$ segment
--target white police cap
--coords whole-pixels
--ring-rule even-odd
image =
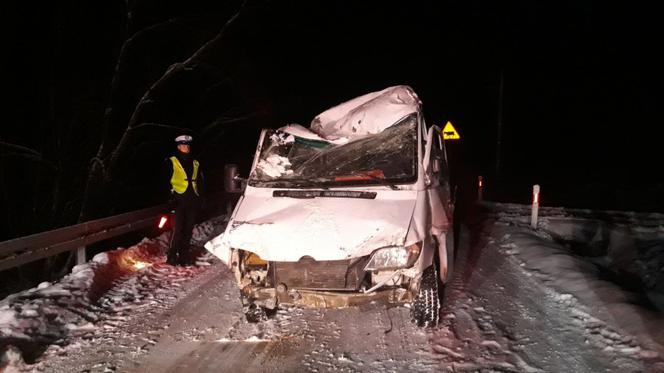
[[[192,136],[186,135],[182,135],[175,138],[175,142],[178,144],[190,144],[193,140]]]

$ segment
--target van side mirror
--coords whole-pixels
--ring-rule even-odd
[[[247,180],[242,178],[238,174],[238,168],[236,164],[226,164],[224,168],[224,190],[228,193],[237,193],[242,192],[242,184]]]

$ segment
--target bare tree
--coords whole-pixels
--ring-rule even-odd
[[[194,71],[204,71],[214,64],[214,70],[226,75],[219,79],[222,81],[232,74],[232,56],[230,52],[233,48],[234,30],[241,22],[242,16],[256,7],[249,5],[249,1],[245,1],[231,18],[227,20],[215,36],[204,43],[183,61],[171,64],[145,91],[137,102],[117,142],[116,135],[112,133],[111,123],[114,109],[111,105],[107,108],[102,141],[95,156],[90,161],[88,175],[78,221],[84,221],[100,213],[108,213],[98,205],[100,201],[106,200],[102,196],[109,195],[109,189],[115,180],[122,159],[127,156],[140,133],[166,131],[170,133],[181,126],[174,124],[145,122],[146,112],[152,110],[159,97],[172,89],[173,82]],[[136,33],[125,42],[119,57],[111,89],[118,90],[122,67],[132,46],[143,34],[167,29],[177,24],[178,19],[172,19],[149,27]],[[217,124],[229,124],[238,123],[251,117],[247,113],[233,116],[222,114],[213,122]],[[224,51],[229,52],[224,56]]]

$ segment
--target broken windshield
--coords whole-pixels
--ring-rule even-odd
[[[417,114],[413,113],[379,133],[366,136],[342,145],[334,145],[324,141],[308,139],[288,134],[279,130],[270,130],[266,134],[258,162],[250,177],[249,184],[258,187],[309,187],[337,185],[356,185],[377,184],[390,185],[414,182],[417,176]]]

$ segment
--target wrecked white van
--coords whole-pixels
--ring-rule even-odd
[[[315,118],[309,128],[297,125],[262,131],[246,187],[233,212],[224,233],[207,243],[206,248],[230,267],[234,273],[246,305],[256,310],[276,308],[280,304],[295,304],[317,307],[343,307],[370,300],[381,299],[388,302],[410,304],[412,318],[420,325],[437,325],[440,302],[439,287],[450,279],[454,259],[452,219],[453,201],[448,180],[446,151],[438,127],[427,128],[421,111],[421,101],[409,86],[395,86],[359,97],[327,110]]]

